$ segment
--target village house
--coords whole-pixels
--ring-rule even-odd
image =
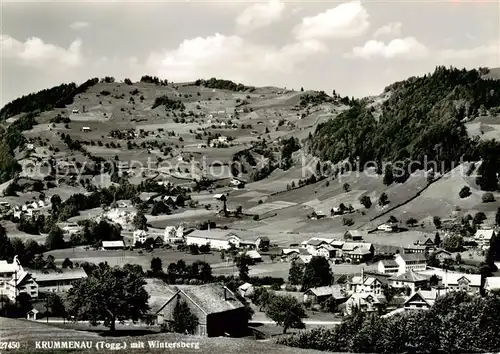
[[[362,294],[368,293],[373,294],[378,296],[383,294],[383,290],[382,287],[383,283],[377,277],[371,276],[365,276],[363,268],[360,276],[354,276],[349,283],[350,289],[353,293],[364,293]]]
[[[489,248],[491,240],[495,235],[496,237],[495,231],[492,229],[481,229],[477,230],[473,238],[480,248],[484,250],[485,249]]]
[[[412,270],[418,272],[425,271],[427,266],[427,261],[425,255],[420,253],[404,253],[400,254],[397,254],[395,258],[396,263],[398,263],[399,267],[398,274],[402,274],[408,272]]]
[[[310,255],[307,251],[307,250],[300,248],[293,248],[289,249],[282,249],[281,256],[282,261],[291,262],[295,260],[301,256],[310,256]]]
[[[133,245],[137,244],[138,243],[144,243],[148,237],[149,236],[147,231],[143,230],[137,230],[133,232]]]
[[[435,246],[434,243],[433,238],[427,235],[422,235],[415,239],[414,244],[416,246],[424,246],[429,249],[429,248],[433,248]]]
[[[406,301],[405,301],[403,306],[405,310],[428,310],[433,306],[435,301],[438,297],[440,293],[435,289],[430,290],[420,290],[410,295]]]
[[[87,278],[87,274],[83,268],[68,268],[64,269],[60,269],[48,271],[32,271],[32,275],[38,285],[38,289],[39,293],[55,293],[66,292],[72,287],[74,283],[82,279]]]
[[[348,298],[340,285],[333,285],[331,286],[325,286],[321,287],[311,288],[305,291],[303,295],[303,302],[309,302],[313,305],[320,304],[329,299],[333,297],[336,303],[340,304]]]
[[[336,254],[336,249],[332,246],[329,244],[321,244],[316,250],[316,256],[324,257],[324,258],[328,259],[335,258]]]
[[[341,255],[341,257],[348,262],[353,263],[362,263],[368,261],[372,259],[374,254],[374,248],[371,243],[357,242],[345,242],[342,247],[341,252],[337,257]]]
[[[451,252],[449,252],[443,249],[437,249],[433,254],[440,263],[441,264],[448,261],[453,261],[454,259],[454,258]]]
[[[163,241],[166,243],[180,243],[184,242],[184,227],[181,225],[177,227],[172,226],[168,226],[165,228]]]
[[[11,301],[15,301],[18,295],[22,293],[26,293],[32,298],[38,298],[38,285],[29,272],[23,268],[19,261],[17,256],[14,256],[12,263],[9,263],[5,260],[0,260],[0,296],[5,296]]]
[[[399,264],[393,259],[389,259],[385,260],[382,260],[378,262],[377,269],[379,273],[384,274],[397,274],[399,270]]]
[[[345,303],[346,304],[342,304],[344,315],[352,315],[355,311],[366,312],[377,312],[381,311],[386,301],[385,296],[376,296],[370,293],[353,293]]]
[[[485,279],[484,288],[485,292],[489,294],[490,293],[494,291],[500,291],[500,277],[488,277]]]
[[[406,253],[420,253],[425,254],[428,248],[427,246],[421,245],[410,245],[408,246],[403,248],[405,254]]]
[[[257,249],[261,250],[265,250],[269,249],[270,245],[270,241],[269,237],[265,236],[261,236],[259,237],[258,237],[255,243],[256,243],[256,245]]]
[[[238,253],[239,256],[246,254],[251,260],[253,264],[262,262],[262,258],[260,254],[255,250],[251,250],[247,251],[243,251]]]
[[[479,294],[481,286],[481,274],[468,274],[456,272],[448,271],[441,269],[437,268],[433,268],[419,273],[429,276],[435,275],[439,278],[441,284],[440,288],[446,291],[464,291],[470,294]]]
[[[411,291],[413,293],[419,290],[427,288],[429,285],[429,281],[430,277],[420,274],[410,270],[410,271],[399,275],[395,275],[389,278],[390,284],[393,288],[403,288],[408,287]]]
[[[247,334],[248,326],[248,318],[244,304],[226,287],[222,285],[213,283],[202,285],[183,285],[169,286],[165,284],[160,284],[155,280],[148,279],[145,287],[150,296],[150,311],[147,317],[147,322],[158,325],[164,324],[168,328],[174,321],[173,315],[175,307],[179,301],[185,302],[196,317],[198,322],[195,330],[194,335],[209,337],[230,336],[241,336]]]
[[[121,240],[117,240],[119,241],[102,241],[102,244],[101,249],[104,250],[121,250],[125,249],[125,245],[123,241]]]

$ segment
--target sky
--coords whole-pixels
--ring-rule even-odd
[[[21,95],[67,82],[81,83],[92,77],[113,76],[120,81],[127,77],[136,80],[146,74],[178,82],[215,77],[255,86],[272,86],[321,90],[357,97],[380,94],[391,82],[430,72],[438,65],[472,68],[500,66],[499,1],[477,0],[463,2],[459,0],[371,1],[228,1],[121,1],[59,0],[28,2],[3,0],[1,4],[0,41],[0,107]]]

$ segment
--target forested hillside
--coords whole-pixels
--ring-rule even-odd
[[[359,158],[361,166],[367,161],[388,162],[403,161],[407,159],[423,162],[426,155],[428,161],[443,162],[444,170],[448,170],[453,162],[458,162],[462,158],[475,160],[490,154],[491,148],[496,152],[497,144],[485,144],[469,139],[464,122],[480,115],[496,115],[500,110],[500,81],[483,77],[484,69],[467,71],[453,68],[438,67],[432,74],[421,77],[414,77],[394,84],[386,88],[384,94],[389,97],[381,106],[382,113],[378,120],[374,117],[374,107],[370,107],[363,101],[356,103],[350,110],[345,112],[338,117],[318,126],[310,141],[312,152],[322,158],[336,163],[347,158],[353,161]]]

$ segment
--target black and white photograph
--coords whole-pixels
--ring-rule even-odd
[[[305,354],[338,353],[431,354],[500,353],[500,0],[0,0],[0,353],[48,353]]]

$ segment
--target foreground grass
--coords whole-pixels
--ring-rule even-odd
[[[106,352],[116,352],[116,349],[96,349],[96,342],[114,343],[123,346],[126,342],[126,351],[139,354],[167,352],[178,353],[198,353],[202,354],[227,353],[251,354],[265,351],[280,354],[319,354],[319,351],[299,349],[274,344],[269,341],[259,341],[248,339],[220,338],[209,338],[189,336],[171,333],[151,334],[139,336],[102,337],[96,333],[62,328],[32,321],[0,318],[0,337],[2,341],[19,341],[20,349],[5,350],[1,352],[30,353],[36,352],[51,353],[67,353],[74,352],[83,353]],[[92,343],[92,349],[37,349],[36,344],[41,341],[87,341]],[[149,341],[158,341],[164,343],[192,343],[196,348],[191,347],[187,348],[178,347],[172,348],[149,348]],[[131,349],[131,343],[144,343],[144,348]]]

